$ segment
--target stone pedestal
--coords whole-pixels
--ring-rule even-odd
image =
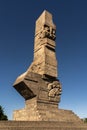
[[[25,103],[25,108],[23,109],[14,111],[14,120],[29,121],[55,121],[70,122],[77,122],[81,123],[82,122],[77,115],[74,114],[71,110],[67,110],[59,109],[58,108],[57,104],[53,103],[40,101],[35,98],[34,98],[30,100],[27,100]]]

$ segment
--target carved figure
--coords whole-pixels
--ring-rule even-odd
[[[41,31],[37,34],[39,35],[39,39],[42,38],[46,38],[46,37],[50,39],[55,40],[56,38],[56,34],[55,36],[56,32],[53,28],[46,25],[43,25]]]
[[[49,99],[53,98],[60,97],[62,91],[61,84],[60,85],[59,81],[53,81],[53,82],[48,84],[48,93]]]

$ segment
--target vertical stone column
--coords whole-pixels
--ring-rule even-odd
[[[54,77],[57,77],[57,63],[55,51],[55,48],[56,44],[55,46],[56,32],[56,27],[53,22],[52,19],[52,15],[48,12],[46,11],[45,10],[37,20],[36,23],[35,34],[34,49],[34,60],[31,66],[30,66],[29,70],[35,73],[41,74],[42,75],[46,75]]]

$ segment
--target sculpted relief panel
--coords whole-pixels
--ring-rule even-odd
[[[44,38],[48,38],[55,41],[56,37],[56,30],[52,28],[52,27],[47,25],[43,25],[39,33],[35,35],[38,35],[39,40],[40,39]]]
[[[60,96],[62,92],[62,88],[60,82],[58,81],[53,81],[53,82],[48,84],[48,94],[49,100],[54,101],[58,101],[59,103],[60,99]]]

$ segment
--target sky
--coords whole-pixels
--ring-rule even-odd
[[[16,79],[18,76],[26,71],[32,62],[33,58],[34,35],[35,27],[35,22],[42,12],[45,10],[49,11],[53,16],[53,20],[57,27],[56,37],[56,55],[58,62],[58,78],[60,81],[62,85],[62,90],[61,101],[59,104],[59,108],[64,109],[71,110],[81,118],[83,118],[87,117],[87,1],[85,0],[29,0],[0,0],[0,105],[2,105],[4,109],[5,113],[8,117],[9,120],[12,120],[13,116],[13,111],[16,110],[20,109],[24,107],[24,98],[13,88],[13,84]]]

